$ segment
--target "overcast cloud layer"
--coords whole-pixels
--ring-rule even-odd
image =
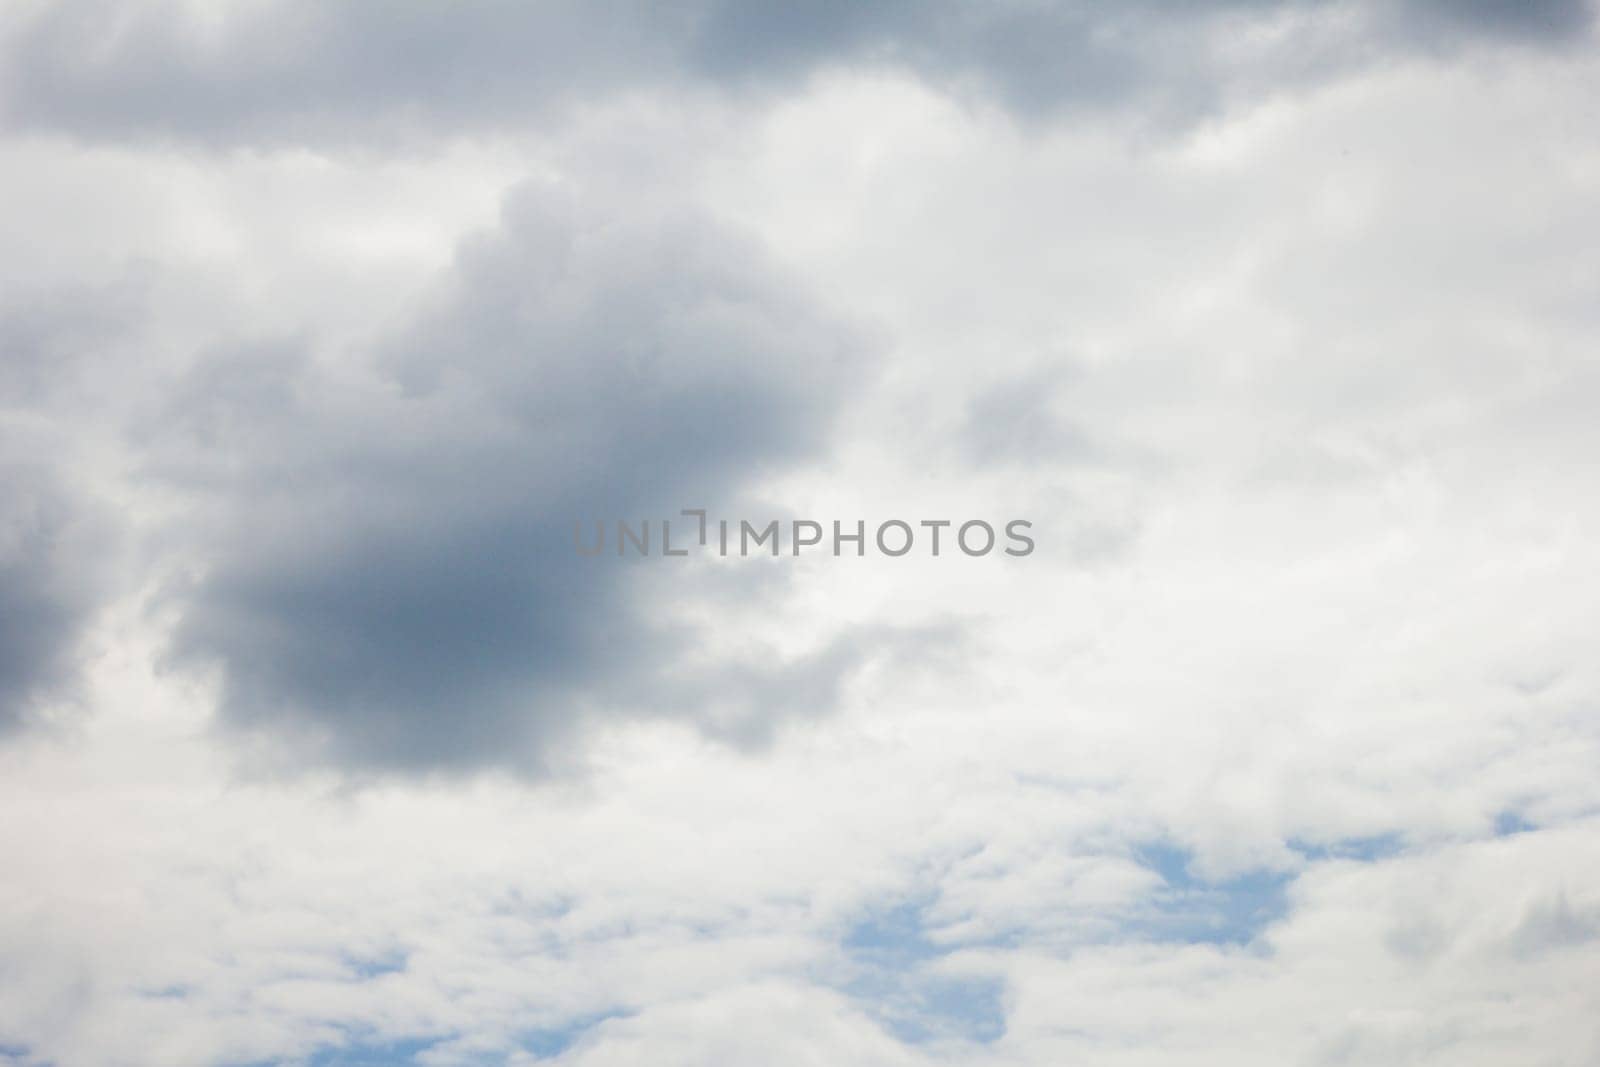
[[[1138,0],[1122,5],[1024,0],[788,4],[766,0],[694,0],[679,4],[476,1],[447,5],[287,0],[206,4],[167,0],[132,6],[100,0],[24,4],[6,36],[6,116],[19,128],[70,131],[89,138],[181,137],[214,144],[332,142],[524,127],[550,113],[609,93],[704,88],[771,94],[794,90],[819,71],[858,69],[911,72],[938,87],[991,94],[1023,116],[1130,105],[1172,120],[1210,113],[1242,94],[1257,95],[1336,72],[1422,53],[1453,53],[1474,43],[1573,47],[1588,36],[1591,12],[1585,0],[1405,0],[1389,4],[1294,0]]]
[[[1587,2],[1394,2],[422,4],[58,0],[10,4],[0,15],[0,756],[0,1064],[1137,1064],[1588,1065],[1600,1058],[1600,551],[1600,292],[1600,61]],[[750,520],[1031,519],[1034,555],[793,555],[638,559],[574,551],[575,521],[676,518],[683,507]]]

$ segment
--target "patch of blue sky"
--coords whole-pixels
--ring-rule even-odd
[[[1158,842],[1144,846],[1135,853],[1137,860],[1161,877],[1163,883],[1139,913],[1121,927],[1117,935],[1139,939],[1240,946],[1254,942],[1266,928],[1287,914],[1287,889],[1294,873],[1263,868],[1220,880],[1207,880],[1193,873],[1193,853],[1168,843]]]
[[[1498,812],[1494,821],[1494,834],[1498,837],[1505,837],[1534,831],[1539,828],[1536,824],[1526,819],[1521,813],[1510,810]]]
[[[1006,1032],[1001,983],[994,977],[944,974],[932,966],[952,949],[931,938],[926,914],[932,900],[926,896],[874,910],[851,928],[841,943],[855,967],[851,978],[840,987],[899,1040],[914,1044],[954,1041],[990,1044]]]
[[[425,1052],[456,1035],[443,1034],[384,1042],[358,1039],[319,1048],[306,1059],[291,1061],[306,1067],[409,1067],[416,1064]],[[569,1050],[587,1033],[608,1019],[624,1017],[627,1012],[613,1011],[584,1016],[558,1026],[526,1030],[519,1035],[517,1043],[520,1050],[540,1059],[554,1058]],[[470,1061],[483,1067],[499,1067],[510,1060],[510,1052],[484,1051]],[[259,1064],[241,1064],[236,1067],[264,1067],[281,1061],[266,1061]]]
[[[346,1045],[326,1047],[315,1052],[306,1062],[308,1067],[390,1067],[394,1065],[409,1065],[417,1062],[416,1058],[441,1041],[440,1036],[397,1040],[392,1042],[366,1042],[356,1041]]]
[[[536,1029],[525,1031],[519,1036],[519,1043],[522,1049],[540,1059],[546,1059],[558,1056],[569,1050],[586,1035],[608,1020],[627,1017],[628,1012],[618,1010],[580,1017],[556,1027]]]
[[[308,1056],[233,1063],[229,1067],[284,1067],[291,1064],[297,1067],[408,1067],[417,1063],[418,1057],[446,1038],[440,1035],[377,1042],[352,1036],[349,1041],[325,1045],[315,1050]]]
[[[1374,862],[1393,857],[1405,849],[1405,840],[1401,834],[1394,832],[1380,834],[1336,839],[1331,841],[1314,841],[1296,838],[1289,841],[1289,847],[1309,861],[1318,862],[1333,860],[1351,860],[1359,862]]]
[[[344,961],[346,968],[358,978],[364,980],[378,977],[387,974],[404,972],[408,963],[408,955],[403,952],[397,951],[392,953],[365,957],[347,957]]]
[[[845,948],[853,957],[881,965],[902,967],[938,957],[946,951],[929,938],[926,916],[932,897],[922,897],[872,911],[850,929],[843,942]]]

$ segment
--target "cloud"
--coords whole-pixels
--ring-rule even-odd
[[[74,414],[86,369],[134,319],[134,293],[129,286],[19,287],[0,306],[0,508],[0,736],[11,735],[26,726],[59,719],[79,698],[84,638],[113,587],[112,561],[121,532],[83,477],[80,441],[88,435]]]
[[[1587,36],[1592,12],[1586,0],[1449,3],[1415,0],[1396,6],[1299,0],[1212,0],[1200,4],[1147,0],[1112,7],[1078,0],[791,5],[768,1],[708,0],[666,8],[634,1],[598,6],[566,0],[533,5],[484,0],[448,5],[319,4],[304,0],[207,6],[164,0],[132,6],[101,0],[69,0],[13,14],[4,36],[6,121],[18,128],[65,131],[91,138],[161,137],[220,144],[396,141],[474,130],[524,131],[567,107],[625,93],[715,87],[739,92],[787,89],[818,72],[841,69],[899,70],[957,92],[977,92],[1028,118],[1083,111],[1141,109],[1146,120],[1187,122],[1231,103],[1366,65],[1375,58],[1449,50],[1470,41],[1558,44]]]
[[[54,470],[34,464],[10,462],[0,465],[0,737],[49,714],[52,707],[72,697],[78,678],[78,654],[87,628],[105,593],[104,559],[111,537],[104,515],[64,484]]]
[[[656,36],[605,45],[633,67],[585,66],[584,35],[535,29],[590,7],[406,7],[368,28],[378,5],[161,8],[31,7],[57,39],[5,70],[22,81],[62,68],[18,98],[0,181],[17,205],[5,277],[117,278],[127,258],[152,264],[140,315],[80,284],[7,300],[0,615],[23,723],[84,695],[70,743],[0,745],[0,1061],[83,1063],[359,1062],[1176,1064],[1594,1062],[1592,963],[1600,919],[1596,617],[1593,147],[1585,123],[1600,65],[1551,50],[1585,32],[1586,8],[1553,4],[1551,26],[1488,7],[1311,3],[1192,6],[919,6],[696,8]],[[840,515],[1030,515],[1041,547],[1029,560],[628,561],[571,552],[573,516],[656,517],[686,505]],[[108,602],[93,578],[101,519],[143,551],[130,576],[161,592]],[[385,150],[378,138],[528,129],[573,106],[539,136]],[[302,775],[241,781],[234,767],[265,749]],[[1247,105],[1173,138],[1148,131],[1232,102]],[[1281,91],[1363,68],[1325,91]],[[502,56],[547,47],[527,72]],[[507,180],[535,179],[492,213]],[[550,776],[578,751],[588,774]]]
[[[969,401],[961,440],[975,463],[1018,463],[1039,462],[1058,465],[1076,458],[1091,459],[1096,448],[1084,432],[1054,410],[1058,394],[1070,386],[1071,368],[1067,362],[1057,361],[1042,371],[1016,375],[983,390]]]
[[[173,645],[176,661],[221,668],[224,722],[289,744],[295,756],[367,769],[460,770],[492,765],[532,768],[583,721],[618,714],[698,714],[720,731],[759,704],[767,732],[785,713],[826,709],[839,679],[865,654],[846,637],[807,658],[715,661],[688,612],[687,562],[578,556],[575,525],[674,516],[685,506],[718,506],[756,476],[805,459],[825,443],[834,408],[868,366],[857,336],[816,309],[753,245],[702,216],[654,206],[596,207],[556,187],[529,184],[509,198],[500,230],[469,242],[434,305],[393,334],[359,371],[328,369],[292,342],[210,356],[189,373],[150,432],[152,470],[194,492],[203,540],[188,542],[199,575],[173,588],[181,616]]]
[[[79,285],[18,287],[0,306],[0,349],[7,357],[0,364],[0,403],[14,411],[45,412],[64,394],[75,389],[85,368],[109,348],[116,337],[136,324],[141,306],[139,286],[126,281],[108,286]]]
[[[1591,0],[1411,0],[1405,7],[1429,28],[1450,27],[1469,33],[1494,35],[1537,41],[1560,41],[1581,38],[1591,28],[1594,12]]]
[[[562,1057],[575,1067],[608,1067],[644,1061],[672,1065],[763,1062],[778,1065],[826,1063],[849,1063],[872,1067],[912,1067],[929,1061],[905,1048],[839,998],[812,987],[783,982],[763,982],[734,991],[659,1006],[637,1016],[604,1022]]]

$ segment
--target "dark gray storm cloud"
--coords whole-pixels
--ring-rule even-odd
[[[79,675],[79,651],[85,631],[104,594],[104,560],[109,541],[103,516],[67,487],[46,466],[0,462],[0,737],[71,701]]]
[[[1593,5],[1586,0],[1409,0],[1410,13],[1426,26],[1454,26],[1467,32],[1495,34],[1531,40],[1555,41],[1582,37],[1589,30],[1593,15]]]
[[[1331,0],[1132,0],[1118,5],[1075,0],[884,0],[880,3],[695,0],[686,3],[466,0],[450,4],[299,0],[232,6],[102,0],[61,0],[14,9],[6,18],[0,81],[5,120],[14,126],[98,137],[165,136],[228,143],[385,139],[527,125],[565,104],[632,90],[711,85],[758,92],[787,86],[818,71],[842,68],[898,69],[945,87],[988,94],[1023,115],[1131,105],[1157,121],[1183,120],[1247,98],[1391,55],[1453,49],[1470,41],[1552,45],[1588,37],[1592,13],[1588,0],[1402,0],[1384,4]],[[1335,11],[1347,14],[1323,30],[1283,35],[1277,46],[1236,48],[1251,24]]]
[[[690,622],[685,561],[579,556],[572,545],[575,521],[657,518],[691,506],[718,506],[754,480],[818,453],[843,389],[866,371],[855,335],[822,315],[756,248],[704,217],[638,206],[599,213],[557,189],[528,185],[509,200],[500,230],[464,246],[444,291],[356,370],[287,341],[206,357],[144,431],[153,474],[185,488],[195,504],[187,544],[195,574],[170,592],[182,615],[173,648],[177,661],[220,669],[225,723],[287,744],[295,756],[378,769],[453,770],[496,765],[535,770],[578,724],[626,714],[682,715],[734,741],[759,737],[752,723],[831,706],[838,682],[866,653],[847,639],[796,659],[716,660]]]

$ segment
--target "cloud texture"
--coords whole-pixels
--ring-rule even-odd
[[[1588,3],[1155,2],[425,4],[66,0],[8,5],[0,19],[0,697],[0,1064],[883,1064],[1591,1064],[1600,1050],[1591,989],[1600,928],[1597,426],[1600,144],[1590,115],[1600,80]],[[684,507],[738,520],[1032,520],[1035,554],[631,558],[574,551],[574,523],[675,518]]]

